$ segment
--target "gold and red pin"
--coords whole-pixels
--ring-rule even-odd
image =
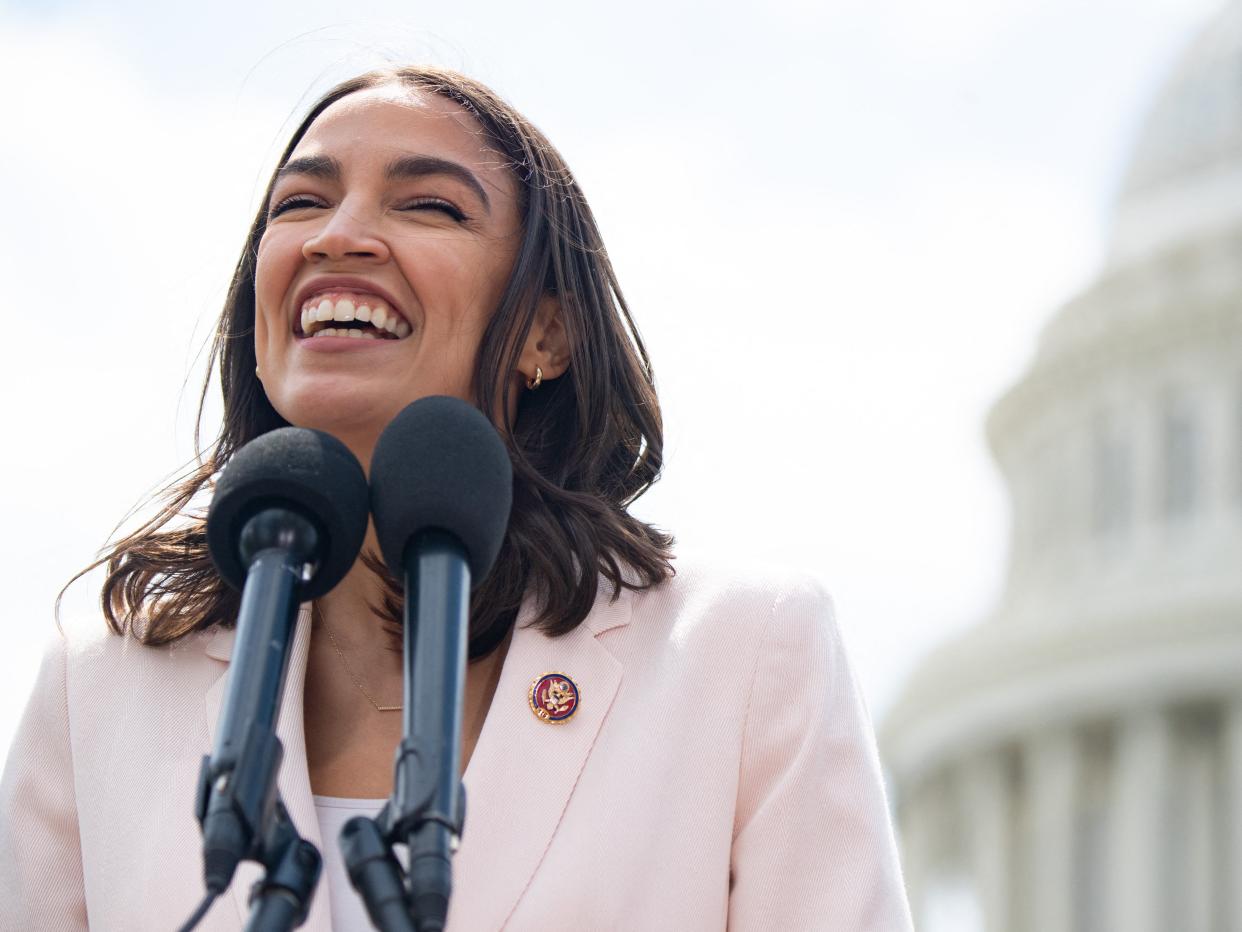
[[[579,704],[579,691],[573,680],[563,673],[554,672],[543,674],[532,683],[528,696],[530,707],[535,716],[544,722],[554,724],[563,723],[573,715]]]

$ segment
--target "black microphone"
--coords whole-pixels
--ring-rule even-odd
[[[459,540],[475,584],[486,577],[503,544],[512,502],[512,463],[497,430],[479,410],[464,401],[446,396],[431,396],[410,404],[391,421],[379,438],[372,458],[370,500],[377,538],[386,565],[397,575],[405,571],[404,553],[414,537],[428,530],[444,531]]]
[[[403,739],[398,749],[393,795],[380,817],[385,842],[407,844],[409,859],[407,906],[420,932],[444,928],[451,891],[451,855],[461,834],[465,802],[460,780],[462,707],[467,651],[470,590],[488,574],[503,544],[512,502],[512,464],[500,436],[485,416],[469,404],[447,396],[417,400],[398,415],[380,436],[371,463],[371,506],[377,539],[387,565],[405,581]],[[409,928],[409,923],[391,920],[398,865],[378,843],[374,824],[358,819],[347,824],[340,837],[353,884],[363,896],[372,919],[380,928]]]
[[[205,884],[210,895],[226,890],[241,859],[260,859],[273,873],[291,851],[315,869],[306,894],[307,902],[318,873],[318,851],[298,837],[276,797],[276,781],[282,750],[275,733],[299,603],[328,593],[354,564],[366,531],[368,516],[367,479],[356,458],[340,441],[322,432],[287,426],[259,436],[232,455],[217,484],[207,519],[207,541],[212,559],[224,581],[242,592],[228,686],[213,754],[204,758],[196,810],[203,830]],[[266,835],[276,821],[282,824],[270,845]],[[264,850],[276,844],[287,850]]]

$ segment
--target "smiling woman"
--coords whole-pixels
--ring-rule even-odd
[[[203,892],[193,800],[199,758],[212,744],[239,603],[209,562],[202,517],[189,506],[243,444],[284,424],[333,433],[368,467],[380,431],[414,399],[451,394],[484,411],[504,440],[514,467],[514,508],[498,561],[473,594],[462,744],[470,813],[456,862],[450,929],[903,929],[909,926],[870,727],[824,592],[813,580],[725,573],[672,563],[672,538],[627,512],[662,469],[661,417],[649,362],[582,193],[561,158],[539,131],[487,88],[453,72],[408,67],[362,75],[335,88],[312,108],[283,153],[240,257],[212,350],[224,398],[224,428],[198,468],[166,489],[154,519],[110,548],[101,606],[110,631],[86,642],[59,641],[50,649],[0,787],[0,905],[6,927],[164,929],[189,914]],[[279,787],[296,826],[325,853],[325,880],[306,927],[361,930],[368,923],[343,871],[335,837],[346,815],[377,808],[390,788],[404,668],[392,642],[402,591],[375,557],[374,532],[341,585],[302,610],[279,731],[286,750]],[[240,876],[231,906],[208,915],[215,928],[239,928],[247,909]]]
[[[474,401],[474,360],[510,278],[523,227],[517,184],[503,154],[480,144],[478,123],[451,100],[382,86],[357,92],[332,105],[312,124],[276,177],[257,260],[255,350],[269,400],[285,421],[332,432],[357,451],[366,465],[373,439],[410,399],[443,393]],[[513,418],[521,382],[534,378],[536,365],[548,381],[563,375],[570,359],[557,293],[539,294],[523,354],[508,376],[512,411],[496,411],[499,423]],[[314,309],[317,318],[313,341],[300,323]],[[393,335],[397,340],[358,341],[366,331]],[[378,332],[367,319],[377,313],[387,327]]]

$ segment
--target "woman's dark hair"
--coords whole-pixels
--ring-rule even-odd
[[[489,146],[504,156],[519,186],[522,237],[510,280],[482,339],[473,376],[482,412],[509,412],[511,380],[498,375],[515,371],[541,296],[556,294],[571,350],[568,373],[520,396],[512,423],[499,424],[514,464],[514,502],[505,541],[492,571],[474,592],[472,608],[471,656],[486,654],[508,632],[527,593],[536,598],[538,626],[552,636],[567,633],[584,620],[596,600],[600,575],[617,596],[622,588],[645,589],[672,575],[672,537],[628,514],[627,507],[657,479],[662,465],[662,423],[649,360],[630,315],[586,200],[564,161],[542,133],[487,87],[458,73],[431,67],[403,67],[366,73],[335,86],[312,107],[279,158],[282,167],[313,121],[336,101],[363,89],[394,84],[453,100],[477,121]],[[237,265],[213,341],[199,408],[200,425],[213,369],[218,369],[224,404],[222,432],[189,469],[151,497],[158,513],[135,531],[109,544],[89,570],[107,564],[100,600],[109,627],[150,644],[165,644],[196,630],[235,622],[240,597],[218,577],[207,552],[204,515],[190,506],[243,444],[286,423],[271,405],[257,377],[254,341],[256,251],[265,229],[274,173]],[[375,613],[394,625],[400,617],[401,588],[373,555],[363,555],[368,565],[387,579],[386,597]]]

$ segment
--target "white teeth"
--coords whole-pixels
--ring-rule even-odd
[[[349,297],[334,301],[326,297],[316,303],[308,302],[301,311],[300,322],[302,332],[308,336],[348,336],[358,338],[381,339],[380,335],[361,329],[327,327],[317,328],[317,324],[337,322],[362,321],[381,331],[386,331],[401,340],[412,332],[411,326],[395,312],[380,303],[371,304],[357,303]]]
[[[324,328],[313,333],[310,338],[329,337],[347,337],[353,339],[361,339],[378,340],[383,338],[373,332],[341,328]]]

